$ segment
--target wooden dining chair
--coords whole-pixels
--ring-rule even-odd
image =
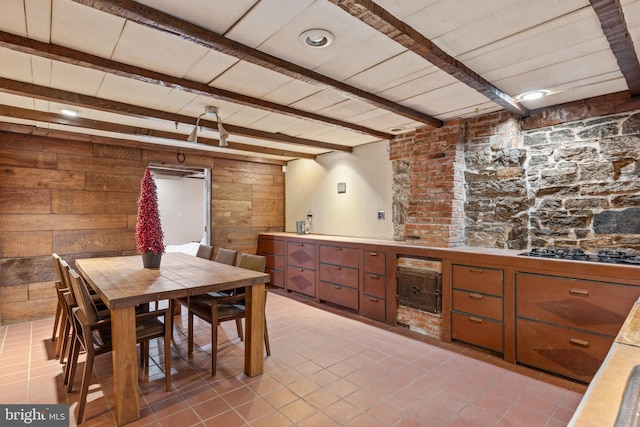
[[[74,310],[74,316],[80,329],[76,335],[76,345],[68,363],[72,363],[73,367],[68,384],[68,391],[72,390],[74,380],[75,366],[77,366],[80,347],[85,350],[86,355],[78,406],[77,423],[82,423],[92,374],[95,356],[113,351],[111,343],[111,321],[106,319],[101,320],[84,279],[75,270],[70,270],[70,283],[78,303],[78,309]],[[140,366],[148,368],[149,352],[149,340],[156,338],[162,338],[164,342],[165,374],[165,384],[166,392],[170,391],[171,385],[171,338],[172,318],[169,309],[165,309],[136,314],[136,342],[140,344]]]
[[[245,288],[243,287],[234,290],[230,296],[217,296],[213,297],[208,294],[194,296],[189,299],[188,312],[188,354],[191,355],[193,351],[193,325],[195,316],[211,324],[212,360],[212,376],[215,376],[217,369],[217,326],[222,322],[234,320],[237,328],[240,339],[243,340],[242,325],[242,319],[246,317]],[[266,265],[266,257],[258,255],[242,254],[239,262],[238,267],[263,272]],[[271,355],[267,332],[266,315],[265,317],[264,339],[267,353],[267,355]],[[266,305],[266,290],[265,292],[265,307]]]
[[[210,260],[214,258],[213,257],[214,247],[209,245],[199,244],[198,251],[197,249],[196,255],[197,257]]]

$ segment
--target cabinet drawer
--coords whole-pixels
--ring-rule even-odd
[[[269,268],[279,270],[283,270],[284,268],[284,261],[283,256],[272,255],[270,254],[265,254],[266,260],[266,268]]]
[[[453,276],[453,286],[454,288],[501,296],[503,295],[503,271],[498,269],[458,265],[454,265],[452,270]]]
[[[452,338],[456,340],[462,341],[502,353],[503,351],[503,323],[472,316],[451,312],[452,326]]]
[[[385,287],[386,278],[385,276],[366,272],[364,274],[364,293],[370,295],[378,297],[385,298],[386,291],[385,293],[386,285]]]
[[[516,277],[517,316],[533,319],[613,336],[617,334],[631,308],[640,294],[640,287],[542,275],[525,273],[518,273]]]
[[[604,360],[613,342],[614,337],[608,337],[532,321],[517,318],[517,362],[525,364],[576,379],[582,381],[589,382],[595,374]]]
[[[358,310],[358,293],[357,289],[325,282],[321,281],[318,287],[318,291],[319,299],[324,301],[333,303],[354,310]]]
[[[353,268],[338,266],[340,265],[324,264],[320,264],[320,280],[337,284],[344,285],[355,288],[358,288],[358,270]]]
[[[315,269],[315,244],[305,242],[289,241],[287,244],[287,264],[290,265]]]
[[[356,268],[358,267],[358,248],[349,248],[337,246],[325,245],[320,245],[320,262],[334,264]]]
[[[452,306],[453,310],[461,311],[467,313],[490,318],[495,320],[502,321],[503,319],[503,302],[502,298],[488,295],[454,289]]]
[[[386,253],[384,252],[370,251],[364,250],[364,272],[374,273],[383,276],[386,274]]]
[[[275,270],[271,268],[265,268],[265,272],[269,274],[270,276],[270,281],[271,285],[281,288],[285,287],[284,286],[284,275],[282,270]]]
[[[364,295],[362,302],[362,314],[367,317],[384,322],[386,320],[385,303],[385,299],[372,296],[368,295]]]
[[[287,276],[286,289],[289,291],[296,291],[315,298],[315,271],[301,268],[289,267],[287,270]]]
[[[260,239],[260,249],[263,254],[284,254],[284,240],[266,239]]]

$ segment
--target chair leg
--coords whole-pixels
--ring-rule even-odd
[[[242,341],[244,340],[243,331],[242,321],[241,319],[237,319],[235,320],[236,324],[237,332],[240,339]]]
[[[60,363],[65,363],[65,360],[68,359],[68,355],[70,351],[70,345],[72,344],[71,339],[74,332],[74,329],[70,322],[68,315],[67,317],[67,321],[65,325],[63,337],[62,335],[60,339],[62,340],[61,347],[59,358]]]
[[[64,374],[64,382],[67,386],[67,392],[71,392],[73,389],[74,379],[80,352],[83,345],[79,342],[79,338],[74,333],[73,340],[70,347]]]
[[[212,358],[212,376],[215,376],[217,371],[217,337],[218,321],[217,306],[214,302],[211,305],[211,326]]]
[[[165,335],[163,341],[165,353],[165,381],[166,390],[168,393],[171,389],[171,361],[172,357],[171,350],[171,339],[173,328],[173,310],[171,306],[170,309],[165,312]]]
[[[56,344],[56,355],[60,360],[61,363],[63,363],[63,359],[62,355],[63,347],[68,336],[69,332],[69,326],[70,328],[68,317],[65,309],[62,314],[61,322],[60,327],[60,332],[58,336],[58,340]]]
[[[59,329],[61,329],[61,322],[62,308],[60,302],[59,302],[57,306],[54,321],[52,334],[51,341],[55,341],[57,336],[59,336]]]
[[[94,360],[94,353],[92,349],[91,350],[87,349],[86,357],[80,395],[78,405],[77,424],[81,424],[83,422],[83,418],[88,392],[89,384],[91,379]]]
[[[271,353],[268,335],[268,330],[266,320],[266,315],[265,317],[264,336],[264,340],[266,349],[266,353],[269,357],[271,354]]]
[[[193,326],[194,320],[194,316],[193,314],[190,310],[188,313],[188,355],[191,356],[193,352],[193,344],[194,324]]]

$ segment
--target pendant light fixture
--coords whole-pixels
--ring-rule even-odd
[[[214,106],[205,106],[205,112],[199,115],[196,122],[196,125],[187,139],[188,142],[193,142],[197,143],[197,131],[199,124],[201,118],[205,115],[211,116],[215,115],[217,122],[219,137],[219,146],[224,147],[228,146],[227,140],[229,135],[222,125],[221,119],[218,113],[218,108]]]

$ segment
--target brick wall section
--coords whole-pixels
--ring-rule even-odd
[[[453,121],[439,129],[422,128],[391,143],[391,158],[394,170],[394,207],[395,240],[406,240],[416,244],[439,247],[447,247],[458,246],[464,244],[463,181],[462,165],[463,161],[461,144],[465,137],[466,124],[461,121]]]
[[[57,302],[54,287],[55,274],[51,253],[58,253],[73,266],[77,257],[135,255],[135,229],[140,181],[149,162],[176,164],[176,151],[169,150],[65,140],[40,136],[0,132],[0,278],[0,323],[10,323],[52,316]],[[212,168],[212,243],[217,249],[222,246],[248,253],[255,253],[258,233],[268,231],[284,231],[284,180],[281,165],[224,158],[200,151],[192,150],[186,154],[185,165]]]

